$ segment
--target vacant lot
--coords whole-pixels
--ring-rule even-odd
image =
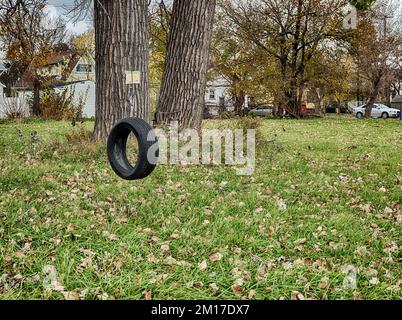
[[[117,178],[109,168],[103,145],[91,145],[86,137],[93,123],[74,129],[67,123],[29,121],[24,123],[0,122],[0,299],[38,298],[135,299],[213,299],[217,298],[290,299],[375,299],[399,299],[402,274],[401,264],[402,176],[402,122],[394,120],[358,120],[346,118],[331,118],[310,121],[264,120],[261,129],[263,137],[259,147],[256,173],[251,177],[237,177],[233,168],[196,166],[192,167],[160,166],[150,178],[139,182],[126,182]],[[344,285],[345,277],[344,268],[349,265],[349,270],[356,270],[356,288]],[[207,122],[208,126],[231,126],[229,122]]]

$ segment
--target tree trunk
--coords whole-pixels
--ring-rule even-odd
[[[244,115],[243,108],[245,101],[245,95],[244,91],[240,91],[238,95],[237,93],[234,98],[235,98],[234,108],[235,110],[235,115],[239,116],[243,116]]]
[[[33,93],[33,97],[32,112],[33,116],[38,117],[42,116],[41,115],[40,102],[40,96],[41,86],[39,81],[35,80],[34,84]]]
[[[158,124],[167,124],[173,120],[178,120],[181,127],[186,127],[199,128],[201,125],[201,116],[205,101],[205,92],[209,59],[209,55],[213,24],[216,0],[174,0],[170,30],[167,47],[166,65],[162,81],[158,109],[156,116],[156,120]]]
[[[106,139],[113,125],[121,119],[129,117],[138,117],[150,122],[148,66],[149,52],[148,0],[97,0],[95,4],[96,72],[96,116],[94,136],[94,140],[102,140]],[[126,83],[126,71],[140,71],[140,84]]]
[[[375,80],[373,84],[373,89],[368,100],[365,111],[365,116],[366,118],[370,118],[372,113],[372,109],[376,101],[380,90],[381,82],[381,77]]]

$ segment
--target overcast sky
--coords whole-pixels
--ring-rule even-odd
[[[47,8],[48,13],[51,18],[56,18],[62,16],[67,22],[67,30],[75,34],[79,34],[84,32],[88,30],[88,29],[92,27],[92,22],[88,20],[86,21],[77,21],[79,22],[72,21],[71,17],[66,17],[66,7],[71,6],[75,0],[48,0],[49,4]]]
[[[78,34],[82,33],[92,27],[92,21],[86,20],[88,21],[83,21],[75,22],[71,20],[71,17],[65,17],[66,13],[66,7],[70,6],[70,8],[75,0],[48,0],[49,5],[47,9],[50,16],[54,18],[61,16],[67,20],[67,28],[71,33]],[[399,0],[384,0],[387,2],[394,2]],[[398,7],[401,9],[401,6]]]

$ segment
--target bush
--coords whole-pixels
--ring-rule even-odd
[[[56,120],[56,121],[77,119],[82,116],[82,111],[84,107],[87,97],[88,92],[75,99],[75,89],[63,88],[65,89],[57,91],[53,89],[47,89],[41,92],[40,109],[42,114],[42,118],[46,120]]]

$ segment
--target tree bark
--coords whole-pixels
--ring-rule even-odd
[[[234,98],[235,102],[234,104],[235,110],[235,115],[239,116],[243,116],[243,108],[245,101],[245,92],[241,90],[237,95],[236,94]]]
[[[95,4],[96,74],[96,117],[94,135],[94,140],[102,140],[106,139],[113,125],[123,118],[132,117],[141,118],[148,122],[150,121],[148,65],[149,55],[148,0],[97,0]],[[140,84],[126,84],[126,71],[140,71]]]
[[[186,127],[199,128],[201,125],[201,116],[205,101],[205,92],[209,59],[209,55],[215,9],[216,0],[174,0],[169,37],[168,38],[166,64],[161,86],[160,98],[156,118],[157,123],[163,125],[168,123],[173,120],[178,121],[181,127]]]
[[[378,76],[373,82],[372,87],[373,87],[369,98],[366,107],[365,112],[365,116],[366,118],[370,118],[372,114],[372,110],[375,102],[376,102],[380,89],[381,84],[382,76]]]
[[[33,116],[38,117],[42,116],[41,115],[40,102],[40,94],[41,86],[39,81],[35,80],[34,84],[33,93],[33,97],[32,112]]]

